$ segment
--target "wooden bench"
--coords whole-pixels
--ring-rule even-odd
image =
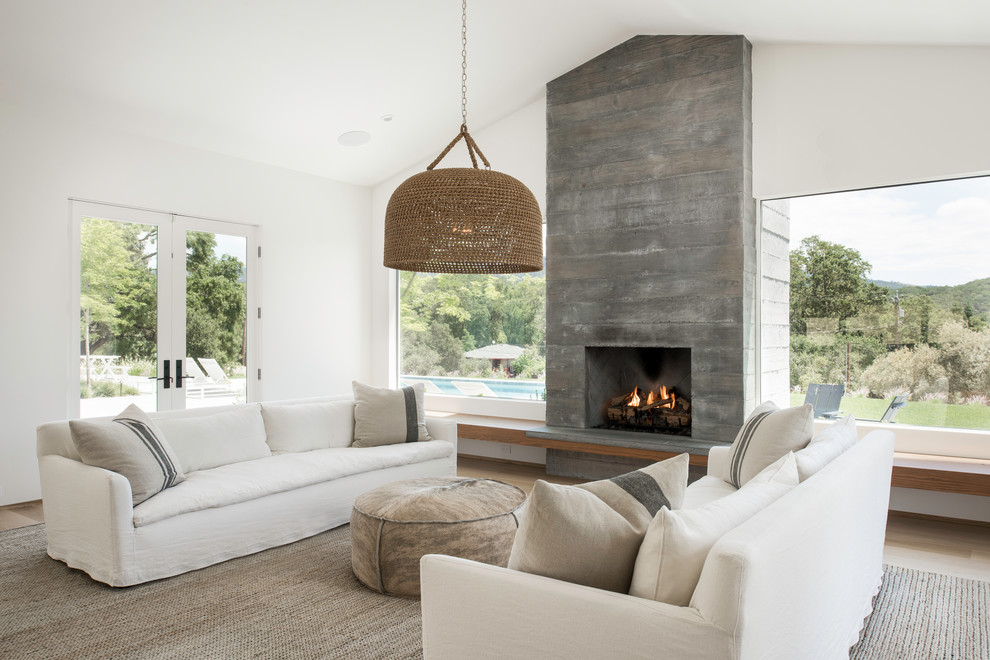
[[[892,477],[893,487],[972,495],[990,496],[990,460],[937,456],[896,452]],[[429,414],[451,418],[458,422],[458,437],[514,445],[519,445],[652,460],[663,460],[676,454],[664,451],[637,449],[549,439],[528,437],[525,431],[543,426],[542,421],[522,420],[433,412]],[[707,466],[707,456],[691,455],[690,465]]]

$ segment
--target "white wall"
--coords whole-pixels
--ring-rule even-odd
[[[545,220],[546,178],[546,98],[541,98],[490,126],[471,134],[495,170],[511,175],[529,188],[537,199]],[[372,316],[373,340],[376,350],[372,356],[372,371],[375,384],[382,386],[394,385],[397,342],[395,332],[395,271],[383,267],[384,218],[388,201],[392,193],[405,179],[425,169],[447,144],[436,144],[436,152],[412,168],[394,176],[375,187],[372,193],[372,256],[370,270],[373,304]],[[462,139],[437,167],[470,167],[471,163]],[[450,140],[456,136],[459,126],[451,125]]]
[[[3,318],[0,333],[0,484],[0,505],[40,498],[35,451],[35,427],[42,422],[66,418],[69,389],[79,385],[65,382],[69,322],[69,197],[101,201],[261,225],[263,253],[263,305],[262,360],[264,397],[274,399],[350,391],[351,378],[369,378],[371,354],[369,288],[367,278],[355,274],[368,273],[370,189],[95,127],[77,125],[0,104],[0,282],[0,308]]]
[[[754,195],[763,199],[932,180],[990,172],[990,85],[986,84],[990,63],[990,47],[944,47],[760,45],[753,48]]]

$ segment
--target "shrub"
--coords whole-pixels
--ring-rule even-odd
[[[138,395],[138,390],[131,386],[111,381],[98,381],[92,384],[91,391],[91,397],[106,397],[127,396]]]
[[[939,362],[939,352],[928,345],[921,345],[914,349],[905,347],[889,353],[877,359],[864,371],[860,380],[864,386],[868,388],[871,397],[886,398],[894,395],[919,392],[926,393],[934,391],[930,383],[937,383],[946,376],[945,370]]]
[[[974,395],[990,395],[990,331],[977,332],[969,329],[957,322],[947,322],[939,329],[938,336],[940,351],[940,362],[948,377],[950,393],[954,398],[963,398]]]
[[[149,360],[137,359],[129,363],[125,364],[127,374],[131,376],[144,377],[152,377],[157,375],[157,364],[153,361]]]
[[[546,358],[540,355],[538,350],[535,346],[531,346],[524,349],[523,353],[518,358],[513,361],[513,368],[517,377],[526,379],[543,380],[546,369]]]

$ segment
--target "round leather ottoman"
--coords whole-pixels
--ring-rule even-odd
[[[515,511],[527,497],[520,488],[494,480],[454,477],[430,477],[395,482],[364,493],[356,499],[351,517],[352,568],[357,578],[369,588],[387,594],[418,597],[420,593],[420,558],[426,554],[446,554],[506,567],[517,526]]]

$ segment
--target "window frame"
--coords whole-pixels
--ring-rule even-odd
[[[990,430],[919,426],[896,423],[880,423],[861,420],[855,420],[860,437],[871,430],[890,430],[895,432],[895,448],[897,452],[982,460],[990,460]],[[755,198],[758,210],[759,224],[758,236],[762,235],[764,224],[764,203],[818,195],[886,189],[910,185],[945,182],[974,178],[987,178],[990,173],[984,173],[922,180],[852,189],[836,190],[780,196]],[[757,264],[757,292],[763,277],[765,253],[760,243]],[[760,338],[763,301],[758,292],[757,319],[757,337]],[[815,432],[830,425],[829,420],[815,420]],[[758,365],[761,359],[762,344],[758,340],[756,351]],[[759,369],[760,377],[758,387],[762,387],[762,369]],[[776,402],[780,405],[789,405],[789,402]],[[788,333],[788,355],[790,347]]]

